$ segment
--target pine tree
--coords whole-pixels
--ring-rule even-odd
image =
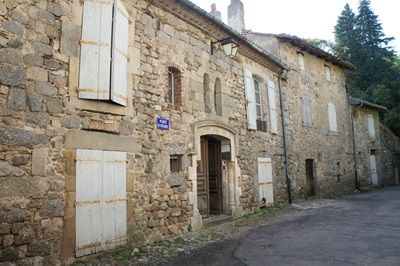
[[[355,37],[356,23],[356,17],[354,13],[351,9],[347,2],[341,14],[338,18],[338,21],[334,29],[334,32],[336,44],[334,49],[336,54],[343,60],[352,61],[351,53],[355,50],[358,44]]]

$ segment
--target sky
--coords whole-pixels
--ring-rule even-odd
[[[245,19],[246,29],[256,32],[271,33],[277,34],[284,33],[296,36],[302,38],[315,38],[329,40],[334,40],[333,30],[338,18],[347,2],[356,15],[358,12],[358,0],[254,0],[242,0],[245,11]],[[400,50],[400,0],[371,0],[371,7],[373,11],[378,17],[386,37],[395,37],[395,41],[390,44],[394,47],[398,54]],[[189,0],[210,13],[212,3],[216,4],[217,10],[221,12],[223,22],[227,23],[227,8],[231,0]]]

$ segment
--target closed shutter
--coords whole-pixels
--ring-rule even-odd
[[[274,203],[273,191],[272,172],[272,165],[271,158],[258,158],[258,177],[259,195],[260,205],[272,206]]]
[[[76,181],[76,256],[78,257],[105,250],[113,249],[126,244],[126,153],[122,152],[116,152],[89,150],[77,150]]]
[[[115,4],[114,15],[113,33],[112,68],[111,93],[111,100],[121,105],[126,106],[127,104],[127,90],[128,56],[128,45],[129,15],[125,8],[119,0],[117,0]]]
[[[103,227],[102,198],[103,190],[102,155],[102,151],[86,150],[77,150],[76,159],[76,204],[76,256],[79,257],[98,252],[102,250],[102,231]]]
[[[270,119],[271,129],[270,127],[271,133],[277,134],[278,130],[277,119],[277,111],[275,93],[274,84],[272,81],[268,81],[268,95],[269,103]]]
[[[333,103],[328,103],[328,111],[329,127],[330,131],[337,131],[337,122],[335,106]]]
[[[369,135],[374,138],[375,137],[375,133],[374,120],[372,115],[368,115],[367,117],[368,129]]]
[[[257,123],[256,121],[257,117],[256,110],[255,97],[254,84],[251,71],[244,69],[245,89],[245,93],[247,104],[247,119],[248,129],[251,130],[257,130]]]
[[[310,99],[305,95],[303,95],[302,98],[302,110],[303,124],[310,127],[312,126],[312,122],[311,107]]]
[[[80,69],[79,82],[79,98],[90,99],[109,99],[110,77],[111,34],[112,30],[112,16],[113,4],[112,0],[93,1],[89,0],[85,0],[83,10],[82,34],[81,47]]]

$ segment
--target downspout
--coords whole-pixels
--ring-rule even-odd
[[[292,204],[291,185],[291,180],[289,176],[289,163],[287,147],[286,131],[285,122],[284,108],[283,103],[283,99],[282,86],[281,81],[283,74],[281,74],[278,79],[280,95],[280,100],[282,119],[282,125],[283,137],[283,141],[285,160],[285,173],[286,177],[287,185],[288,198],[289,204]]]
[[[352,110],[351,115],[352,130],[353,138],[353,153],[354,159],[355,177],[355,188],[359,190],[360,188],[360,184],[359,184],[357,166],[357,157],[356,140],[354,124],[354,115]],[[362,104],[361,102],[359,106],[357,106],[357,109],[362,107],[363,106],[363,102]],[[350,105],[349,108],[351,108]]]

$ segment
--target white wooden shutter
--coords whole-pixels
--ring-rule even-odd
[[[309,97],[305,95],[302,95],[302,109],[303,125],[311,127],[312,125],[312,120],[311,109],[311,105]]]
[[[106,250],[113,249],[126,244],[126,153],[122,152],[104,152],[103,161],[103,171],[104,173],[103,178],[104,188],[103,192],[104,206],[103,210],[104,216],[103,230],[104,242],[104,247]]]
[[[86,150],[80,150],[78,149],[76,153],[76,238],[76,256],[78,257],[101,251],[102,249],[102,230],[103,226],[102,201],[103,186],[102,175],[102,151]]]
[[[272,165],[271,158],[258,158],[258,176],[259,196],[260,204],[270,206],[274,204],[273,190],[272,173]]]
[[[126,106],[127,104],[127,84],[128,62],[128,45],[129,15],[127,11],[120,1],[121,0],[115,0],[114,16],[113,29],[112,52],[112,68],[111,91],[111,100],[121,105]]]
[[[277,119],[277,109],[276,104],[275,91],[274,84],[272,81],[268,81],[268,96],[269,104],[270,118],[270,122],[271,128],[270,126],[271,133],[277,134],[278,130]]]
[[[245,92],[245,93],[247,104],[247,119],[248,129],[251,130],[257,130],[257,123],[256,121],[257,117],[255,101],[255,97],[254,84],[251,71],[244,69]]]
[[[79,82],[79,98],[92,99],[109,99],[110,83],[110,72],[112,20],[113,0],[105,0],[99,1],[85,0],[83,10],[82,34],[81,47],[80,69]]]
[[[375,137],[375,133],[374,120],[372,115],[368,115],[367,117],[368,129],[369,135],[374,138]]]
[[[77,150],[76,191],[76,256],[78,257],[105,250],[113,249],[122,246],[126,244],[126,152],[99,151],[95,150]]]
[[[329,127],[330,131],[337,131],[337,122],[335,106],[333,103],[328,103],[328,113]]]

